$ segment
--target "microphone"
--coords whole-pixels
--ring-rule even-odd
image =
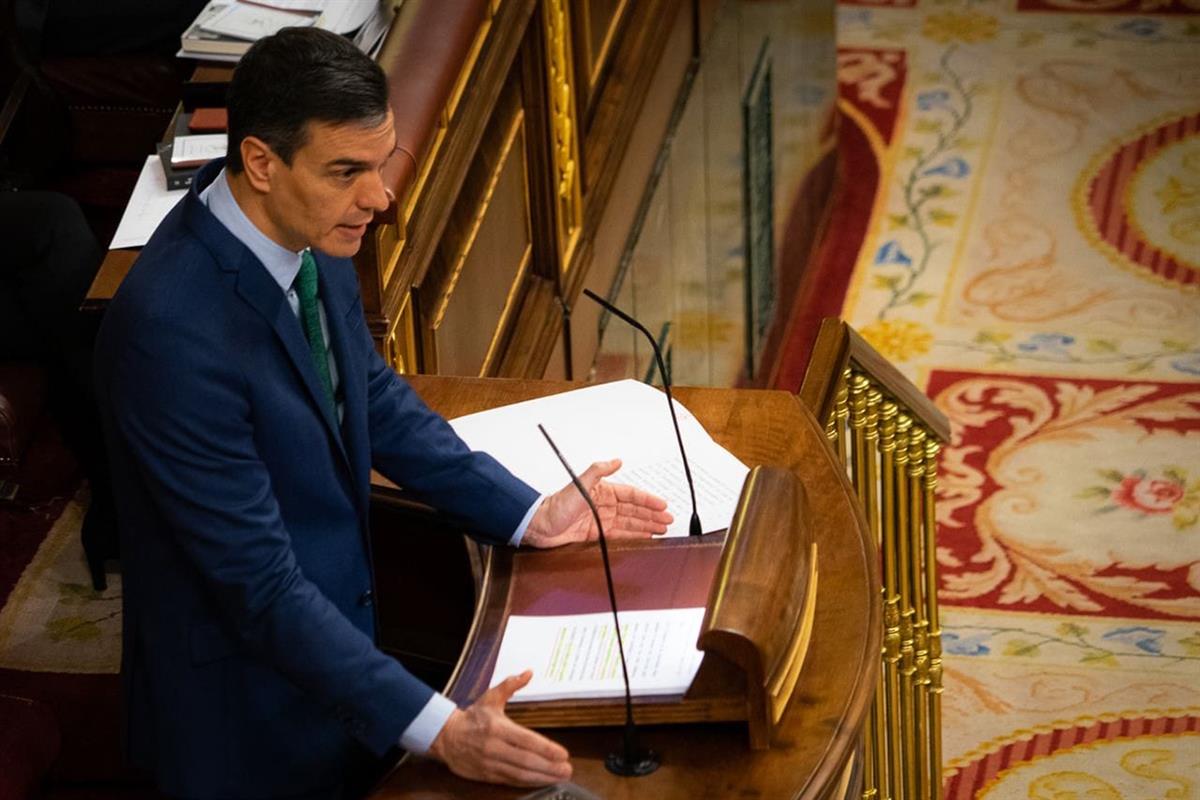
[[[685,451],[679,426],[677,420],[671,393],[670,382],[659,345],[651,333],[640,322],[585,287],[583,293],[609,311],[642,333],[651,344],[663,381],[663,386],[677,439],[692,503],[692,513],[689,530],[690,536],[701,536],[703,531],[698,515],[694,483]]]
[[[598,537],[618,647],[624,683],[626,716],[622,748],[607,755],[605,761],[606,768],[612,773],[626,777],[643,776],[653,772],[661,765],[655,751],[641,748],[637,741],[637,732],[634,720],[630,686],[609,559],[604,531],[597,508],[589,494],[543,426],[538,423],[538,428],[569,475],[572,483],[588,505],[598,530]]]

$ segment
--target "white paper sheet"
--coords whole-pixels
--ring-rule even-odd
[[[230,5],[223,11],[214,15],[200,25],[203,29],[216,34],[242,40],[255,41],[274,34],[285,27],[304,27],[311,26],[316,18],[310,15],[297,14],[261,6],[238,2]]]
[[[548,495],[569,483],[569,477],[536,427],[541,422],[578,475],[593,462],[620,457],[623,467],[607,480],[638,486],[663,498],[675,519],[666,536],[687,536],[690,521],[691,503],[678,446],[663,392],[632,379],[593,386],[454,419],[450,423],[471,448],[487,452],[540,492]],[[715,442],[682,404],[674,402],[692,474],[696,483],[698,512],[705,533],[729,527],[748,468],[734,456]]]
[[[226,155],[227,145],[227,133],[177,136],[173,139],[171,161],[172,165],[200,164]]]
[[[395,14],[395,8],[389,3],[378,3],[373,13],[360,27],[352,40],[356,47],[370,57],[375,58],[390,27]]]
[[[359,28],[370,18],[377,8],[380,0],[335,0],[329,4],[316,22],[317,26],[341,34],[346,34]]]
[[[607,613],[557,616],[510,616],[504,633],[490,686],[530,668],[534,672],[531,682],[513,696],[512,702],[566,699],[621,697],[625,693],[612,615]],[[688,689],[704,657],[696,647],[705,608],[689,608],[623,612],[619,615],[632,696],[680,694]]]
[[[164,218],[186,193],[188,189],[168,190],[160,159],[156,154],[147,157],[132,194],[110,245],[110,249],[117,249],[143,246]]]

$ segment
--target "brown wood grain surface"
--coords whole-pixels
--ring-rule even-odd
[[[661,769],[643,778],[617,778],[604,769],[604,756],[619,744],[618,728],[583,728],[545,731],[571,751],[576,782],[605,798],[825,798],[839,791],[846,765],[858,747],[859,731],[876,683],[881,630],[877,557],[848,482],[814,418],[793,395],[783,392],[679,387],[674,393],[720,443],[750,465],[766,464],[790,468],[805,486],[819,549],[819,585],[811,643],[793,700],[768,751],[750,751],[746,723],[715,723],[645,726],[642,739],[662,756]],[[574,388],[570,383],[509,380],[457,379],[413,375],[410,382],[432,408],[450,417]],[[437,762],[409,756],[383,781],[374,798],[518,798],[524,791],[460,780]],[[503,614],[485,604],[475,623],[478,631],[496,625]],[[509,575],[492,574],[487,580],[507,580]]]
[[[925,394],[879,353],[849,324],[838,318],[825,318],[822,322],[809,364],[799,394],[808,408],[820,419],[828,419],[833,410],[843,371],[849,366],[862,371],[909,413],[931,430],[940,441],[949,443],[951,435],[950,421]]]

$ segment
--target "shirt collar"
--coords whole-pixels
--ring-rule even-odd
[[[223,225],[257,257],[285,293],[291,290],[301,266],[301,253],[291,251],[267,237],[249,218],[238,204],[228,183],[226,171],[223,167],[219,174],[199,195],[200,199]]]

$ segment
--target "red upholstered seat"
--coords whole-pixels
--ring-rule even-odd
[[[394,111],[398,150],[409,157],[392,159],[387,177],[392,180],[396,197],[404,198],[436,130],[437,124],[481,25],[487,17],[488,0],[408,0],[392,33],[393,41],[385,52],[395,54],[391,61],[381,64],[389,75],[390,103]]]

